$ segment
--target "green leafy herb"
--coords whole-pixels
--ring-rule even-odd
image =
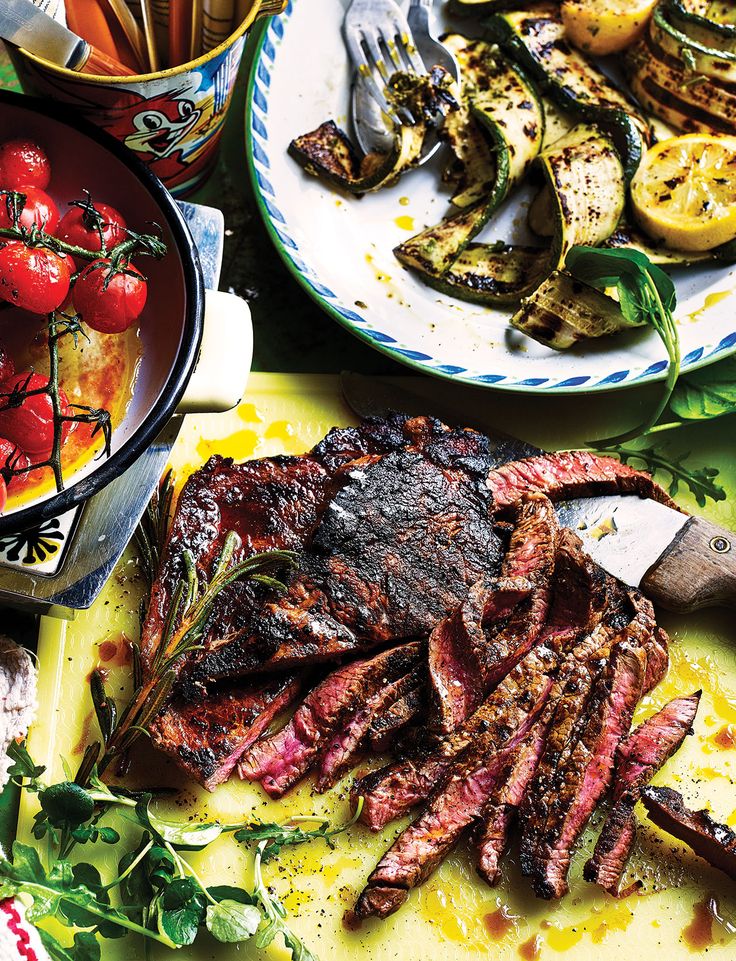
[[[149,800],[145,807],[145,811],[139,811],[139,816],[163,842],[167,842],[178,848],[185,848],[191,850],[196,850],[204,848],[222,834],[223,828],[218,823],[192,822],[184,822],[167,819],[155,813]]]
[[[239,842],[248,843],[255,841],[263,841],[267,842],[261,851],[261,858],[264,863],[278,855],[284,846],[297,845],[321,838],[332,848],[334,844],[333,838],[344,832],[359,819],[363,805],[363,798],[359,798],[355,812],[349,821],[336,828],[329,828],[329,821],[313,816],[300,816],[294,817],[284,824],[256,822],[239,827],[234,836]],[[315,823],[319,825],[311,831],[305,831],[298,826],[299,823]],[[237,827],[232,825],[225,829]]]
[[[217,940],[228,943],[234,943],[248,940],[257,930],[261,921],[261,912],[255,905],[242,903],[229,899],[222,899],[216,903],[208,905],[206,912],[206,927]]]
[[[256,944],[260,949],[269,945],[278,935],[282,935],[285,945],[292,951],[292,961],[318,961],[296,934],[289,928],[285,921],[286,912],[278,898],[270,892],[264,881],[261,868],[263,852],[268,842],[264,840],[259,843],[255,856],[254,865],[254,896],[264,915],[266,923],[259,930],[255,937]]]
[[[653,446],[634,448],[618,445],[598,449],[600,453],[614,454],[626,465],[634,461],[637,467],[643,465],[652,475],[664,470],[669,476],[668,491],[672,497],[677,495],[683,484],[690,490],[699,506],[704,507],[708,499],[718,502],[726,499],[726,491],[716,482],[719,472],[716,468],[706,467],[695,469],[689,468],[686,463],[689,452],[672,457]]]
[[[689,373],[678,381],[670,401],[670,408],[674,414],[684,420],[705,420],[736,413],[736,358],[732,357],[718,364]]]
[[[620,435],[596,442],[596,446],[620,444],[639,436],[656,424],[668,404],[679,375],[681,356],[679,334],[673,315],[676,304],[676,292],[671,278],[639,251],[627,249],[603,249],[576,245],[567,254],[565,266],[572,275],[581,281],[600,290],[616,288],[622,315],[633,326],[648,325],[654,328],[662,340],[668,354],[668,368],[663,393],[659,403],[647,420],[636,428]]]

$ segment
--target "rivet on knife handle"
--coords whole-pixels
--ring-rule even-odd
[[[648,571],[641,582],[641,589],[656,602],[673,611],[688,612],[706,607],[721,606],[736,608],[736,533],[730,532],[701,518],[691,518],[667,550]]]

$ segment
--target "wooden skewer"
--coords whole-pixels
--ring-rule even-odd
[[[177,66],[187,61],[191,44],[190,35],[192,19],[191,12],[192,0],[174,0],[170,6],[169,33],[169,67]]]
[[[138,59],[141,71],[145,70],[147,61],[146,50],[146,44],[144,36],[125,0],[106,0]]]
[[[193,0],[192,5],[192,23],[190,53],[190,61],[195,59],[202,53],[202,28],[203,6],[203,0]]]
[[[151,0],[141,0],[141,9],[145,38],[148,63],[150,71],[154,72],[160,70],[160,62],[156,43],[154,21]]]

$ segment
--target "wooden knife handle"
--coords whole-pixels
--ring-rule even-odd
[[[736,533],[725,530],[701,518],[691,517],[667,550],[648,571],[641,582],[641,589],[655,602],[672,611],[687,613],[704,607],[721,606],[736,608]]]

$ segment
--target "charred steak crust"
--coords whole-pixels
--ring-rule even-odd
[[[701,695],[699,691],[688,697],[675,698],[637,728],[621,743],[617,756],[612,807],[601,831],[593,854],[583,869],[586,880],[596,883],[615,896],[618,891],[622,874],[629,856],[636,832],[634,808],[646,783],[679,748],[692,729]]]
[[[295,702],[302,690],[302,681],[293,675],[283,674],[259,684],[247,683],[229,684],[209,692],[206,700],[188,702],[172,701],[158,716],[152,726],[151,733],[156,746],[174,759],[187,774],[210,790],[228,778],[242,755],[263,733],[272,721]]]
[[[712,865],[736,880],[736,834],[726,825],[715,821],[707,810],[693,811],[686,806],[682,797],[677,791],[668,787],[650,787],[643,788],[642,799],[650,820],[663,830],[686,844],[698,855]]]
[[[489,511],[490,503],[482,482],[453,467],[439,467],[422,452],[404,451],[388,454],[369,464],[351,469],[349,480],[332,499],[302,556],[285,595],[261,608],[256,632],[250,637],[241,636],[205,654],[195,669],[209,678],[291,667],[309,661],[329,660],[381,644],[429,634],[439,620],[462,601],[471,585],[485,574],[497,574],[500,563],[500,543]]]

